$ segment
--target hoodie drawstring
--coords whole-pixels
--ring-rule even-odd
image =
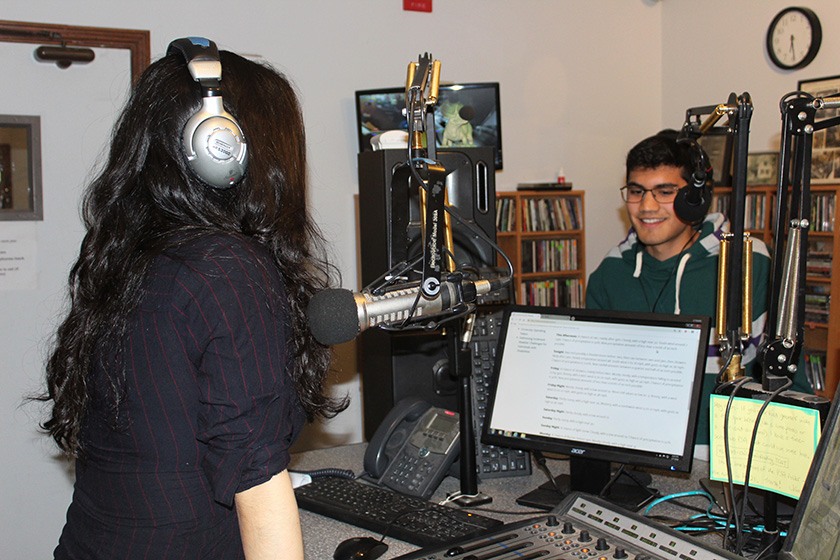
[[[634,278],[639,278],[641,274],[643,257],[643,252],[644,251],[640,250],[636,252],[636,266],[633,275]]]
[[[680,314],[680,292],[681,282],[686,265],[691,256],[688,252],[681,257],[677,270],[675,282],[675,305],[674,314]]]

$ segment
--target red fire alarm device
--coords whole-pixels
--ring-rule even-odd
[[[432,0],[403,0],[403,9],[406,11],[432,12]]]

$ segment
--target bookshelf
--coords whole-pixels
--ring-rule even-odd
[[[574,307],[584,307],[585,274],[584,191],[496,191],[496,210],[497,242],[512,261],[514,269],[514,291],[518,303],[523,304]]]
[[[833,398],[840,379],[840,312],[830,313],[832,299],[836,306],[840,305],[840,252],[840,220],[837,216],[836,202],[840,193],[840,184],[824,185],[811,185],[812,210],[811,215],[811,227],[808,234],[807,270],[805,284],[805,332],[803,348],[807,368],[822,374],[825,379],[824,389],[818,392],[822,397]],[[744,230],[772,247],[774,239],[772,230],[776,192],[776,186],[748,186],[745,202]],[[712,209],[727,214],[730,188],[716,188]]]

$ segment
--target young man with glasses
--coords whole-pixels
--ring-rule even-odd
[[[679,190],[687,187],[695,167],[693,149],[688,143],[678,142],[676,131],[665,131],[641,141],[627,155],[626,184],[621,191],[631,225],[628,236],[608,253],[597,269],[589,277],[586,293],[586,308],[698,315],[715,316],[719,243],[722,233],[728,231],[729,223],[722,214],[710,213],[698,224],[690,224],[681,220],[674,211],[674,201]],[[749,374],[765,325],[770,265],[769,253],[764,243],[756,239],[753,243],[753,336],[742,354]],[[716,335],[713,331],[710,338],[699,421],[696,444],[708,446],[708,402],[721,367]],[[708,448],[698,451],[698,459],[708,452]]]

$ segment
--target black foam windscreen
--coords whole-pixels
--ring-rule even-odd
[[[360,333],[360,327],[357,311],[357,305],[353,293],[344,289],[328,289],[315,294],[310,301],[307,308],[307,320],[313,335],[318,342],[325,345],[332,345],[342,343],[350,340]]]
[[[678,218],[689,224],[697,224],[704,219],[711,205],[713,190],[713,169],[707,154],[697,141],[691,138],[682,138],[677,141],[688,146],[691,154],[692,166],[688,185],[679,191],[674,201],[674,211]]]

